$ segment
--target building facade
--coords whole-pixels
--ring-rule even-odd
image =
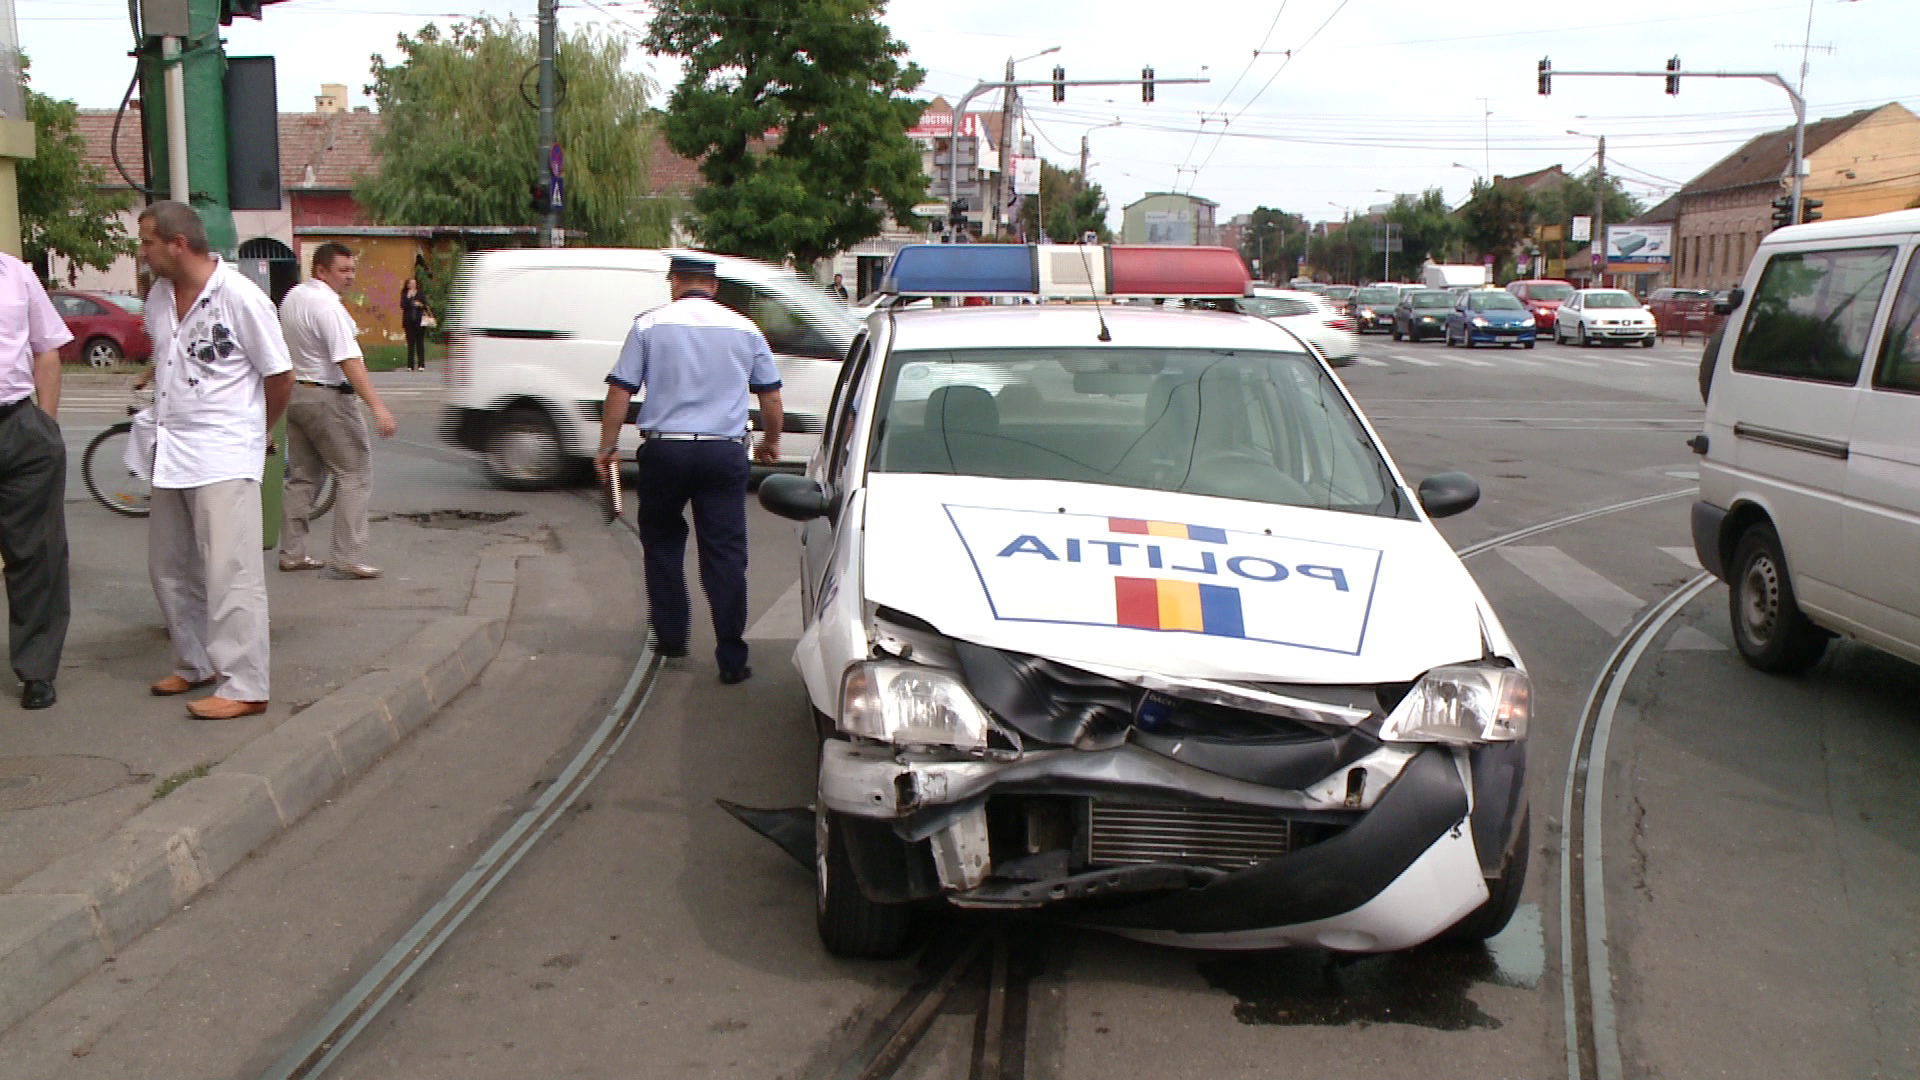
[[[1216,217],[1217,203],[1194,195],[1163,192],[1148,194],[1124,208],[1120,242],[1126,244],[1185,245],[1214,245],[1220,243]]]

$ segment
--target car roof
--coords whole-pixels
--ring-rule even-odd
[[[1901,210],[1871,216],[1814,222],[1781,228],[1768,235],[1763,242],[1764,246],[1798,241],[1883,236],[1881,235],[1920,232],[1920,210]]]
[[[566,268],[602,268],[666,272],[671,258],[676,255],[690,255],[714,261],[717,269],[731,276],[754,281],[797,278],[792,271],[754,260],[681,248],[503,248],[477,253],[474,257],[491,270]]]
[[[973,307],[894,312],[893,351],[928,349],[1058,347],[1119,348],[1127,347],[1245,349],[1303,352],[1296,339],[1265,318],[1242,314],[1155,307],[1101,305],[1098,314],[1091,303]],[[1112,342],[1097,341],[1102,315],[1109,330]]]

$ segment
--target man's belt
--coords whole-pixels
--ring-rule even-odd
[[[32,395],[30,394],[10,402],[0,403],[0,419],[5,419],[24,406],[32,404]]]
[[[644,440],[703,442],[730,442],[743,444],[747,441],[744,435],[735,436],[697,433],[656,432],[642,431],[641,435]]]
[[[330,389],[342,394],[350,394],[354,393],[352,385],[346,382],[338,383],[328,383],[316,380],[296,379],[296,383],[300,385]]]

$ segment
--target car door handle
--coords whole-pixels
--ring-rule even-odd
[[[1740,422],[1733,428],[1736,438],[1747,439],[1764,444],[1845,460],[1850,456],[1850,447],[1848,443]]]

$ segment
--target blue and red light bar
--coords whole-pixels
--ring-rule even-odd
[[[964,244],[960,245],[911,245],[896,252],[883,281],[882,291],[897,296],[930,297],[1013,296],[1043,299],[1182,297],[1237,297],[1251,294],[1252,281],[1240,254],[1226,247],[1028,245]]]

